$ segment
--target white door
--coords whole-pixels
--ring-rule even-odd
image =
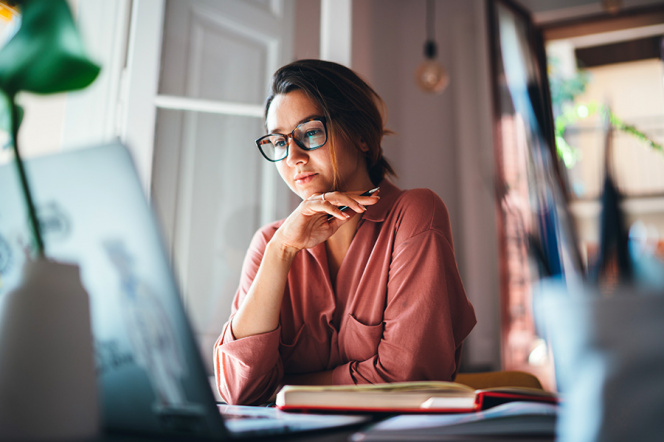
[[[261,224],[287,215],[290,211],[288,189],[280,180],[273,165],[264,160],[255,147],[254,140],[263,134],[263,106],[272,73],[292,57],[293,0],[170,0],[165,3],[161,66],[158,91],[151,187],[152,201],[162,224],[186,306],[199,340],[204,358],[211,370],[212,346],[230,312],[230,306],[238,283],[243,257],[252,235]]]

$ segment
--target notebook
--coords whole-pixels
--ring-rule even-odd
[[[360,416],[328,415],[294,415],[268,408],[219,406],[216,402],[162,242],[162,237],[154,216],[147,202],[128,150],[118,142],[106,145],[76,150],[30,159],[25,164],[43,234],[46,252],[48,258],[80,265],[82,283],[91,297],[91,316],[104,430],[108,432],[166,435],[183,435],[193,438],[227,439],[236,437],[306,431],[357,424],[366,419]],[[0,296],[19,284],[29,231],[27,216],[15,165],[10,163],[0,166]]]

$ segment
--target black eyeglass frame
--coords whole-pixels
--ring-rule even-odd
[[[275,133],[271,133],[263,136],[255,140],[257,146],[260,152],[265,159],[271,162],[278,162],[288,157],[290,146],[289,138],[293,140],[299,148],[305,151],[313,151],[322,147],[328,142],[327,117],[320,117],[314,117],[301,122],[289,134]],[[318,146],[311,148],[306,147],[298,140],[294,137],[294,133],[303,125],[312,121],[318,121],[322,123],[325,135],[325,139],[323,143]],[[261,147],[261,141],[272,136],[281,136],[285,138],[287,142],[287,145],[285,150],[285,154],[282,158],[276,159],[271,159],[266,155]]]

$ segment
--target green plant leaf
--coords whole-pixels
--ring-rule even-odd
[[[0,50],[0,87],[11,97],[19,91],[25,91],[42,94],[56,93],[86,88],[97,76],[101,68],[86,56],[82,40],[75,26],[71,12],[65,0],[25,0],[20,2],[21,16],[21,25],[17,32]]]

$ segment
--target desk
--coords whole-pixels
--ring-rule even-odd
[[[192,437],[187,435],[177,436],[179,435],[168,436],[122,433],[104,434],[92,440],[79,442],[150,442],[154,441],[177,442],[193,442],[217,440],[249,441],[267,440],[276,442],[297,441],[332,442],[348,441],[353,434],[380,420],[380,418],[376,417],[367,422],[346,427],[312,431],[308,431],[279,435],[248,436],[213,439]]]
[[[348,442],[350,438],[358,429],[339,429],[335,430],[329,430],[319,433],[307,433],[295,435],[271,437],[231,439],[235,441],[239,440],[249,442],[258,441],[281,442],[300,442],[304,441],[319,442]],[[154,441],[165,442],[197,442],[197,440],[185,437],[181,438],[156,438],[141,436],[128,436],[111,435],[103,436],[90,442],[150,442]],[[500,442],[515,441],[515,436],[506,436],[502,437],[496,436],[439,436],[431,440],[442,441],[479,442]],[[555,442],[555,436],[548,436],[546,437],[518,438],[518,442]],[[209,438],[203,441],[210,442]]]
[[[453,414],[418,413],[397,415],[391,414],[355,415],[359,420],[350,420],[334,414],[326,416],[332,420],[325,420],[323,414],[286,412],[270,407],[218,405],[225,427],[237,436],[213,440],[234,440],[304,441],[325,442],[348,441],[356,433],[366,433],[368,441],[389,440],[419,440],[502,441],[518,439],[522,441],[553,441],[558,409],[555,405],[531,402],[511,402],[477,412]],[[103,435],[91,442],[188,441],[212,440],[188,435],[149,435],[129,433]],[[253,436],[249,433],[241,434],[244,430],[253,431],[265,429],[290,428],[304,429],[319,424],[342,424],[346,426],[270,435],[265,434]],[[223,427],[216,427],[221,435]]]
[[[254,437],[231,438],[230,440],[252,441],[265,440],[276,442],[310,441],[315,442],[348,442],[353,434],[366,429],[384,418],[380,416],[374,416],[370,422],[356,425],[349,427],[281,435]],[[512,441],[517,439],[521,442],[552,442],[556,439],[554,435],[536,436],[526,436],[504,435],[500,436],[494,435],[473,436],[467,435],[443,435],[432,433],[430,439],[417,438],[418,441],[426,440],[447,441],[485,441]],[[92,442],[139,442],[162,441],[183,442],[210,441],[210,439],[195,439],[187,436],[159,437],[154,437],[139,435],[119,435],[115,434],[100,437]],[[403,438],[396,438],[392,440],[403,440]]]

